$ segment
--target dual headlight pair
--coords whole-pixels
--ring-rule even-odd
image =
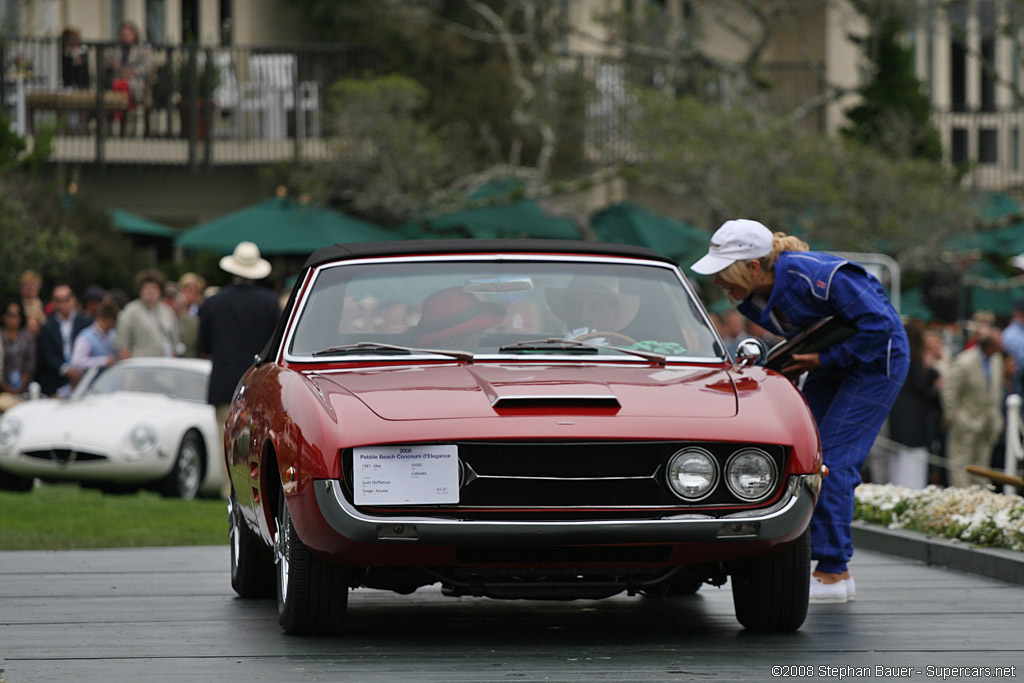
[[[778,475],[778,469],[772,457],[761,449],[749,447],[738,450],[729,457],[722,472],[717,458],[708,450],[698,447],[687,447],[676,452],[669,460],[666,472],[667,483],[674,493],[687,502],[699,501],[712,494],[723,476],[730,493],[746,502],[756,502],[765,498],[774,490]]]
[[[143,424],[134,427],[125,437],[123,443],[125,451],[128,457],[141,457],[146,455],[156,447],[158,439],[157,429],[149,425]],[[8,416],[0,420],[0,450],[7,452],[13,450],[21,435],[23,427],[21,420],[12,416]]]

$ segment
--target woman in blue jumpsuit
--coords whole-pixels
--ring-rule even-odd
[[[712,276],[749,320],[780,336],[789,337],[825,316],[834,316],[852,325],[857,331],[846,340],[820,353],[795,354],[785,373],[808,371],[802,390],[818,423],[824,458],[828,471],[811,523],[812,558],[817,562],[811,581],[810,602],[844,602],[855,597],[855,585],[846,565],[853,554],[851,527],[854,505],[854,494],[865,459],[905,379],[909,365],[909,346],[901,319],[889,301],[880,283],[860,266],[833,255],[810,251],[800,239],[771,231],[756,220],[729,220],[713,234],[708,254],[691,266],[694,272]]]

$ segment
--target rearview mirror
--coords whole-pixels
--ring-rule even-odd
[[[736,353],[736,362],[740,365],[746,367],[756,365],[760,365],[765,361],[768,351],[767,345],[761,340],[756,338],[750,337],[742,340],[738,345]]]
[[[474,293],[511,293],[532,291],[534,286],[531,278],[526,276],[496,276],[492,277],[468,277],[463,291]]]

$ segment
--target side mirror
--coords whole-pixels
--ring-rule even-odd
[[[756,365],[760,365],[764,363],[768,353],[767,345],[761,340],[756,338],[751,337],[742,340],[738,345],[736,353],[736,362],[741,366],[746,367]]]

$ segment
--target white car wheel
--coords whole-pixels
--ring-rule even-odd
[[[195,498],[198,493],[203,476],[204,469],[205,451],[201,437],[194,431],[190,431],[185,434],[179,447],[174,466],[171,471],[162,483],[160,489],[161,494],[168,497],[176,497],[187,500]]]

